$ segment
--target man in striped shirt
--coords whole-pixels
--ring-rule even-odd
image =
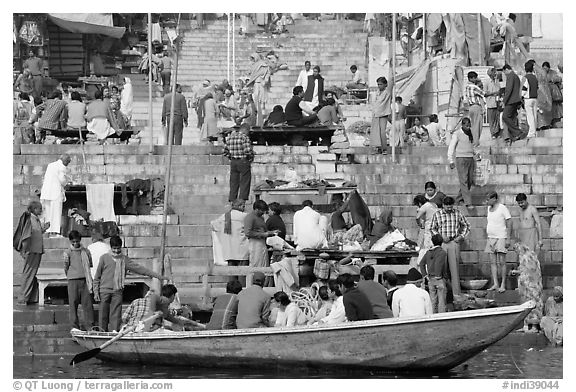
[[[61,129],[65,129],[68,116],[67,103],[62,100],[62,95],[61,91],[55,90],[46,102],[37,107],[37,112],[29,120],[29,124],[34,124],[34,122],[38,121],[38,126],[40,130],[40,139],[37,143],[42,143],[46,136],[46,132]]]
[[[248,135],[250,128],[249,124],[242,124],[239,129],[235,129],[230,133],[226,139],[224,151],[224,155],[230,159],[230,186],[229,201],[231,202],[237,199],[248,200],[250,190],[251,178],[251,163],[254,158],[254,154],[251,141]]]
[[[231,329],[236,329],[236,319],[238,311],[238,299],[237,295],[243,288],[241,283],[237,280],[232,280],[227,283],[226,290],[226,294],[217,297],[215,301],[211,318],[206,327],[208,330]]]
[[[432,234],[439,234],[443,237],[443,241],[442,247],[446,252],[448,256],[448,262],[451,278],[451,283],[453,295],[461,295],[458,265],[460,258],[460,243],[470,233],[470,224],[464,216],[458,209],[454,208],[454,199],[448,195],[443,201],[443,208],[435,212],[432,218],[430,230]]]
[[[477,154],[477,150],[480,144],[480,138],[483,122],[483,113],[485,105],[485,99],[483,90],[478,85],[479,81],[477,72],[471,71],[467,73],[468,81],[465,90],[464,99],[469,106],[469,115],[471,122],[471,128],[473,139],[473,146],[476,159],[479,160],[479,155]]]

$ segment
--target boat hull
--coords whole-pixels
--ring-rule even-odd
[[[462,363],[504,337],[514,329],[533,308],[531,302],[516,306],[439,314],[416,318],[373,320],[347,323],[336,326],[247,329],[239,330],[180,332],[136,333],[121,339],[101,352],[97,358],[108,360],[129,363],[216,367],[230,366],[273,367],[284,364],[317,367],[373,368],[396,371],[427,370],[447,370]],[[86,349],[96,348],[115,334],[79,332],[73,332],[74,339]]]

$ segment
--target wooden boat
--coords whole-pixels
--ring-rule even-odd
[[[399,371],[422,370],[447,370],[460,364],[506,336],[519,324],[535,305],[531,300],[521,305],[496,308],[435,314],[423,317],[384,319],[352,322],[334,325],[207,331],[134,333],[123,337],[96,356],[101,359],[127,363],[154,364],[209,367],[238,366],[267,367],[281,364],[317,367],[357,367]],[[96,348],[116,334],[98,333],[73,330],[72,337],[86,350]]]

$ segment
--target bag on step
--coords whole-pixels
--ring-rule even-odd
[[[488,184],[491,170],[491,163],[489,159],[483,159],[480,161],[476,161],[474,180],[474,184],[481,187]]]

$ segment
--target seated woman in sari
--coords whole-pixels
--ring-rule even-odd
[[[278,311],[274,327],[291,327],[301,325],[305,325],[307,320],[306,316],[303,312],[295,303],[291,302],[290,298],[287,293],[283,291],[279,291],[274,294],[274,299],[278,305]]]
[[[384,210],[376,221],[372,229],[370,241],[370,251],[383,251],[394,244],[394,243],[405,239],[404,235],[396,228],[392,225],[393,217],[391,210]]]
[[[547,300],[544,307],[544,315],[540,321],[540,326],[548,340],[554,345],[563,345],[563,288],[560,286],[555,286],[552,295]]]

